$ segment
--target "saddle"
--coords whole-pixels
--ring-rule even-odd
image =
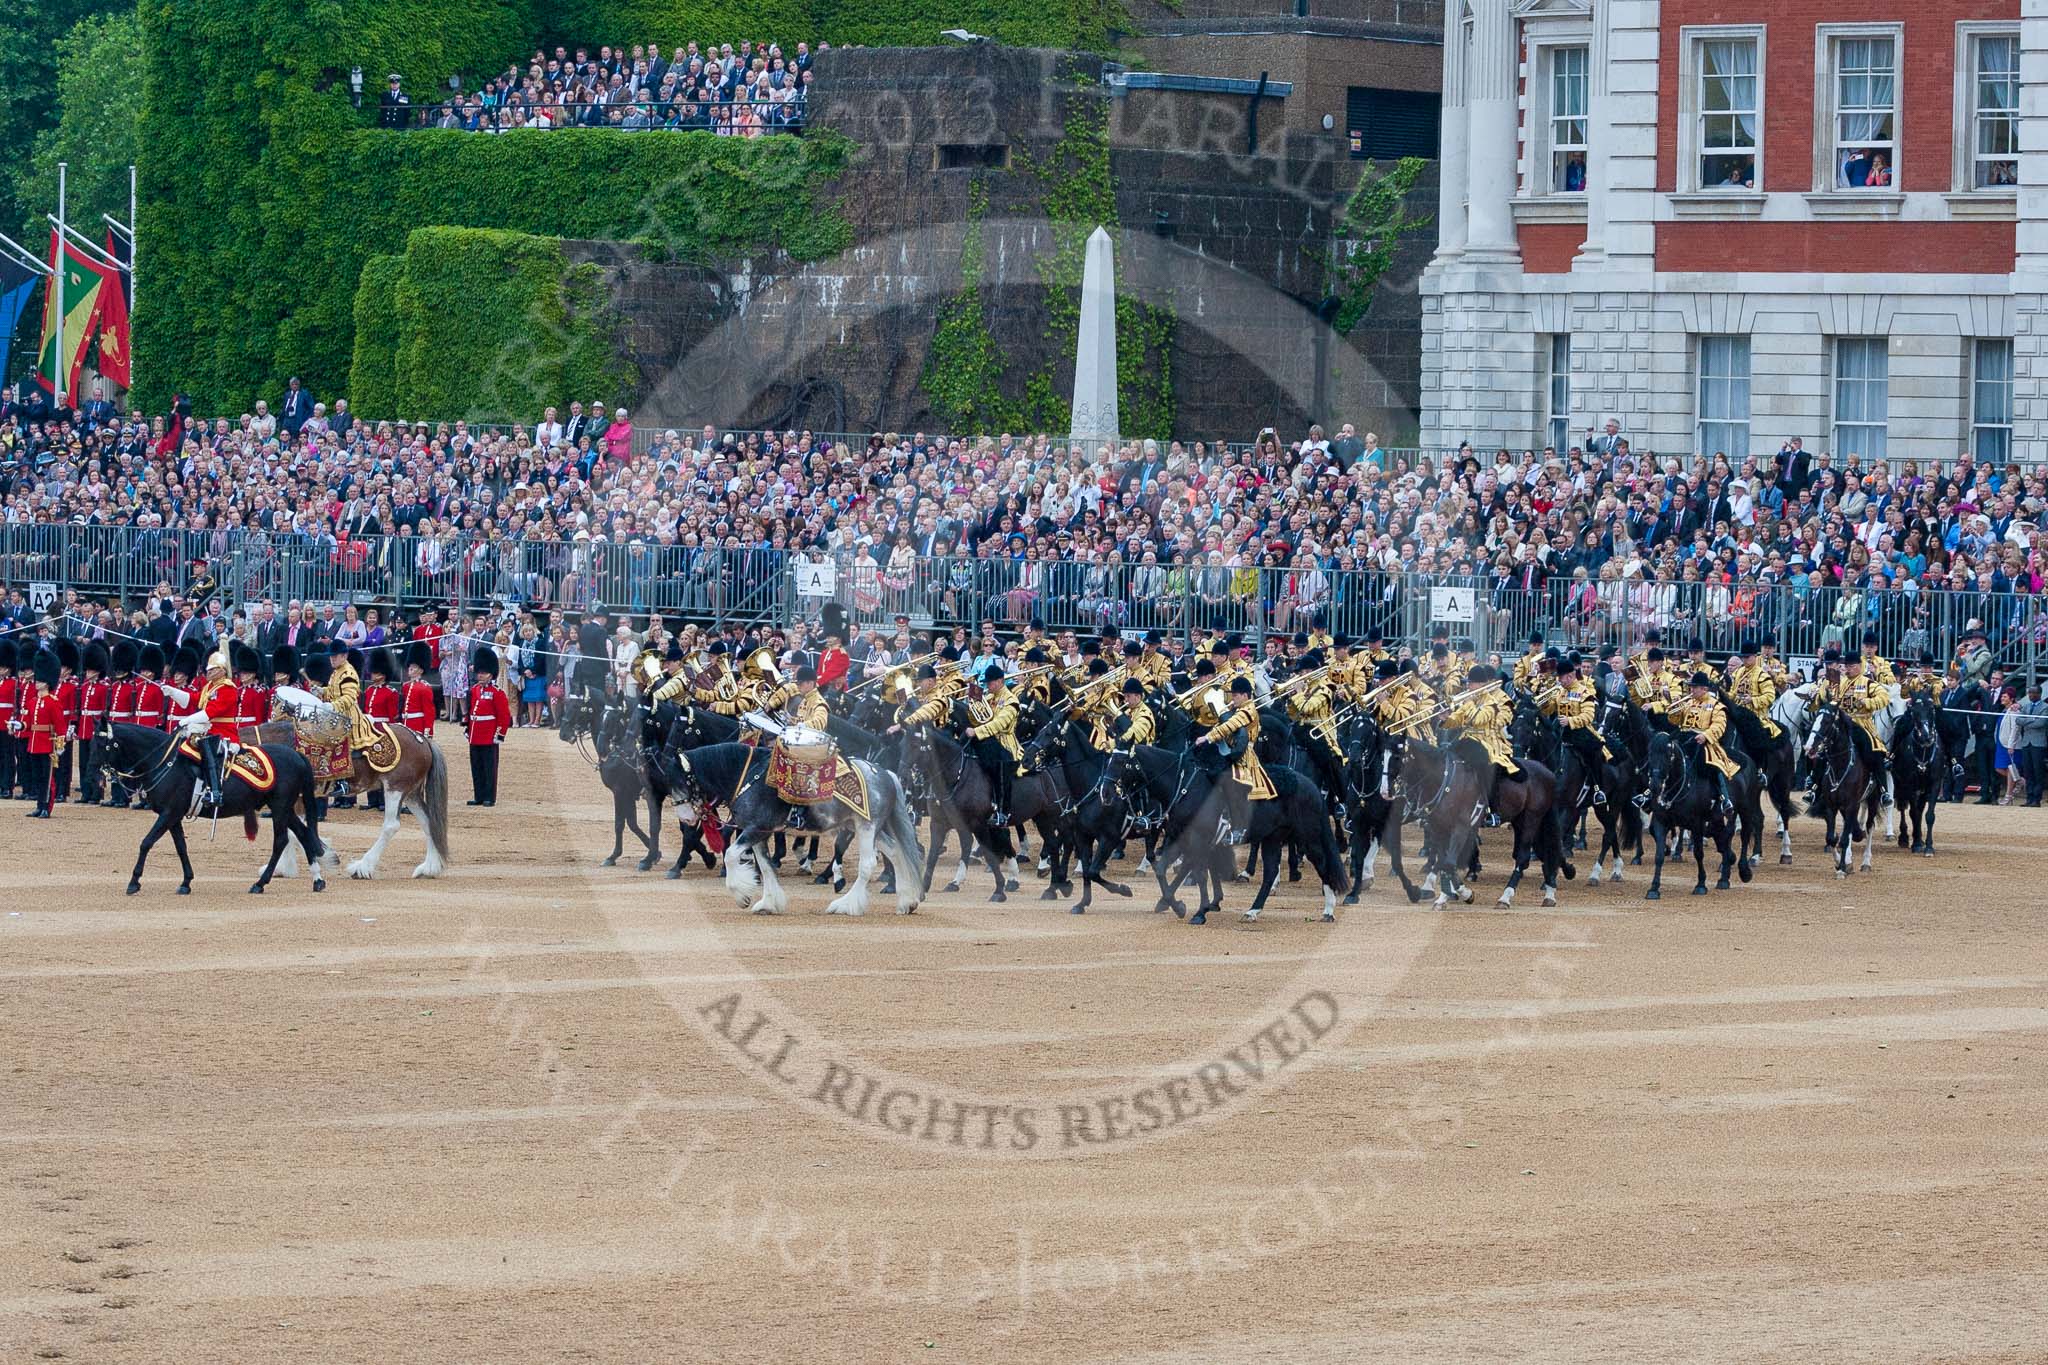
[[[870,801],[866,782],[857,765],[839,758],[836,745],[826,732],[795,726],[779,728],[768,751],[765,780],[780,799],[799,810],[836,800],[860,819],[870,819]],[[752,758],[742,770],[741,787],[753,765]]]

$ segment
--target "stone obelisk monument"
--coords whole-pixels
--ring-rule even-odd
[[[1070,438],[1073,446],[1091,456],[1099,446],[1108,445],[1114,450],[1119,439],[1114,263],[1113,242],[1107,231],[1099,226],[1087,240],[1078,327]]]

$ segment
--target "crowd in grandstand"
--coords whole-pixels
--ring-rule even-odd
[[[574,49],[536,50],[525,64],[514,63],[473,91],[450,90],[445,99],[419,104],[404,88],[400,75],[392,73],[378,110],[381,125],[393,128],[421,126],[482,132],[595,126],[623,130],[696,129],[745,138],[800,128],[806,119],[815,53],[802,41],[789,54],[774,43],[712,44],[701,49],[694,40],[665,54],[658,44]]]

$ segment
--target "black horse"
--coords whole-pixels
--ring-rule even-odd
[[[1122,785],[1111,778],[1109,757],[1092,746],[1088,723],[1070,718],[1042,727],[1026,749],[1026,764],[1047,779],[1057,764],[1057,779],[1066,791],[1059,837],[1077,863],[1082,880],[1081,899],[1070,911],[1082,915],[1092,902],[1092,888],[1098,885],[1115,895],[1130,897],[1130,886],[1107,880],[1102,873],[1111,855],[1122,847],[1133,830],[1133,806]],[[1049,886],[1042,898],[1051,899],[1062,892],[1055,886]]]
[[[1829,848],[1833,850],[1838,878],[1849,875],[1855,841],[1865,841],[1863,865],[1866,870],[1871,866],[1876,821],[1879,817],[1883,786],[1861,751],[1868,738],[1851,732],[1859,728],[1838,705],[1823,702],[1815,711],[1805,749],[1806,762],[1815,775],[1815,799],[1808,812],[1823,821]],[[1838,817],[1844,822],[1840,842],[1836,841],[1835,822]]]
[[[1601,885],[1603,859],[1612,853],[1612,867],[1608,879],[1617,884],[1623,880],[1623,851],[1631,849],[1640,863],[1645,822],[1635,799],[1654,732],[1647,713],[1628,700],[1604,693],[1596,705],[1596,724],[1613,758],[1607,763],[1601,794],[1606,798],[1593,807],[1601,827],[1601,837],[1587,885]]]
[[[1362,892],[1372,888],[1381,847],[1390,851],[1392,871],[1406,883],[1400,835],[1404,802],[1398,782],[1402,740],[1390,736],[1362,708],[1353,712],[1341,725],[1340,736],[1344,747],[1343,796],[1349,835],[1349,869],[1351,885],[1345,896],[1345,904],[1357,904]]]
[[[964,846],[979,851],[997,884],[991,902],[1006,902],[1008,892],[1018,888],[1016,854],[1010,828],[991,824],[995,806],[993,785],[987,772],[954,733],[965,733],[965,702],[957,702],[948,729],[919,723],[903,729],[896,771],[902,775],[915,805],[922,805],[933,821],[932,843],[920,873],[929,885],[948,831],[962,833]],[[1056,842],[1059,811],[1046,784],[1033,774],[1013,779],[1011,795],[1012,827],[1036,823],[1049,849]],[[965,855],[947,891],[958,891],[965,874]]]
[[[1734,810],[1727,813],[1720,809],[1716,784],[1707,770],[1703,753],[1688,753],[1700,747],[1693,736],[1682,732],[1659,732],[1651,739],[1642,799],[1651,817],[1651,837],[1656,849],[1655,866],[1645,900],[1661,899],[1661,876],[1667,857],[1668,833],[1677,829],[1690,834],[1698,875],[1693,895],[1707,895],[1704,847],[1710,837],[1721,854],[1716,889],[1728,890],[1731,867],[1737,870],[1742,883],[1753,879],[1752,865],[1736,856],[1735,845],[1741,821],[1757,808],[1757,776],[1753,763],[1742,759],[1736,776],[1728,779]]]
[[[1233,846],[1217,840],[1216,831],[1224,806],[1220,787],[1227,755],[1140,745],[1116,753],[1110,760],[1111,779],[1142,791],[1167,813],[1162,855],[1154,864],[1162,901],[1178,915],[1186,911],[1176,894],[1181,882],[1194,875],[1203,889],[1190,924],[1205,924],[1208,914],[1221,911],[1224,885],[1235,876],[1236,864]],[[1247,841],[1261,867],[1261,885],[1243,918],[1256,922],[1277,880],[1282,845],[1298,847],[1315,868],[1324,886],[1323,921],[1334,921],[1336,901],[1348,886],[1343,860],[1319,790],[1311,779],[1284,766],[1267,769],[1276,791],[1274,799],[1248,802]],[[1180,873],[1169,884],[1166,863],[1181,862]]]
[[[268,791],[261,791],[239,771],[231,767],[222,780],[220,806],[195,806],[193,798],[202,780],[197,762],[181,754],[183,734],[117,722],[108,728],[105,767],[157,815],[142,843],[126,890],[130,896],[138,892],[149,851],[168,830],[184,873],[177,894],[189,894],[194,874],[182,825],[188,815],[241,817],[244,834],[252,843],[258,835],[258,812],[267,810],[273,826],[272,851],[262,874],[250,888],[250,894],[263,894],[293,840],[305,853],[315,892],[324,890],[326,850],[318,836],[314,802],[315,780],[309,762],[288,744],[258,745],[273,767],[274,780]]]
[[[1906,711],[1894,728],[1891,741],[1893,794],[1901,817],[1897,838],[1899,848],[1932,857],[1934,853],[1934,828],[1940,788],[1947,773],[1948,763],[1936,706],[1927,696],[1915,696],[1908,701]]]
[[[1469,902],[1470,890],[1459,885],[1465,870],[1475,859],[1485,816],[1491,811],[1513,832],[1513,866],[1496,904],[1503,909],[1511,907],[1530,862],[1539,855],[1543,863],[1542,904],[1555,907],[1559,874],[1574,875],[1564,849],[1564,830],[1554,807],[1558,781],[1551,768],[1533,759],[1518,759],[1519,773],[1503,779],[1483,747],[1476,740],[1459,739],[1449,747],[1438,792],[1422,804],[1426,849],[1430,850],[1425,888],[1435,879],[1435,908],[1443,909],[1452,893]]]

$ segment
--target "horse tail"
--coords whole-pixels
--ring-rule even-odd
[[[316,797],[317,785],[309,761],[294,752],[293,756],[297,761],[296,771],[301,783],[301,799],[307,842],[306,853],[310,861],[324,859],[326,851],[318,832],[317,823],[318,802]]]
[[[917,899],[921,901],[929,892],[925,862],[919,843],[917,821],[902,783],[891,773],[890,780],[892,791],[892,810],[890,824],[895,839],[909,857],[912,866],[907,870],[917,889]],[[898,878],[902,878],[905,870],[898,868]]]
[[[256,841],[259,831],[258,818],[255,810],[253,807],[243,813],[243,829],[246,839],[252,843]]]
[[[444,866],[451,862],[447,841],[448,818],[447,813],[448,781],[445,757],[438,746],[429,741],[430,763],[421,794],[429,841]]]

